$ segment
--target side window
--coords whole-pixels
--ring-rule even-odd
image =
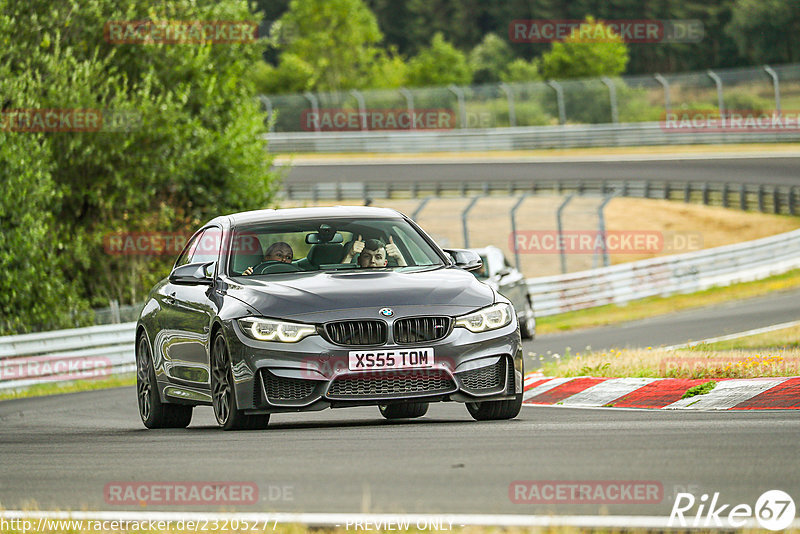
[[[197,246],[204,232],[202,232],[195,235],[194,237],[189,243],[184,250],[182,254],[176,262],[175,267],[178,267],[190,263],[191,259],[195,253]]]
[[[214,227],[210,227],[204,231],[198,240],[198,243],[193,252],[190,263],[196,263],[217,262],[221,246],[222,233],[220,228]]]

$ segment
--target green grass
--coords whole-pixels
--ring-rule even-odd
[[[38,384],[22,390],[5,392],[0,393],[0,400],[4,400],[33,397],[96,390],[135,385],[136,381],[135,374],[125,374],[127,375],[116,376],[100,380],[87,380],[64,383],[54,383]]]
[[[710,381],[705,383],[694,386],[690,388],[682,395],[681,399],[690,398],[699,395],[704,395],[708,393],[713,390],[718,383],[714,381]]]
[[[609,325],[666,314],[676,311],[703,307],[726,302],[761,296],[772,292],[800,287],[800,268],[786,273],[757,281],[734,284],[729,286],[714,288],[695,293],[675,295],[666,297],[652,297],[631,302],[626,305],[608,305],[550,316],[537,318],[537,334],[544,334]]]

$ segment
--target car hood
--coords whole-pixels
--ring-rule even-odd
[[[360,271],[275,274],[266,277],[238,278],[232,280],[227,290],[229,295],[245,302],[267,317],[300,319],[312,322],[321,322],[354,317],[376,317],[379,310],[386,307],[391,308],[396,316],[430,314],[459,315],[492,304],[495,298],[492,289],[481,283],[471,273],[455,268],[439,268],[425,271]]]

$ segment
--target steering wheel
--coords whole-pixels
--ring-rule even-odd
[[[260,263],[253,267],[252,274],[262,274],[272,266],[279,265],[283,266],[286,268],[283,269],[272,271],[277,273],[286,272],[298,272],[303,270],[296,265],[275,260],[269,260]]]

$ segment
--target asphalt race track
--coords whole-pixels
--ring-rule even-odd
[[[800,157],[726,158],[723,157],[679,159],[655,156],[651,159],[637,159],[617,161],[558,161],[498,162],[427,163],[410,161],[405,164],[398,164],[330,162],[323,164],[303,163],[294,165],[283,182],[292,185],[331,182],[438,182],[447,183],[526,180],[571,180],[578,179],[641,180],[681,182],[718,182],[777,185],[798,185],[798,168]]]
[[[147,431],[138,420],[134,387],[0,402],[0,463],[0,506],[7,509],[36,506],[42,509],[143,510],[463,513],[669,515],[677,492],[720,494],[720,502],[753,504],[765,490],[780,489],[792,495],[800,494],[800,417],[793,411],[679,412],[525,406],[517,420],[475,423],[461,404],[434,404],[423,419],[405,422],[386,422],[373,407],[274,415],[267,431],[227,433],[217,430],[210,407],[198,408],[191,426],[184,430]],[[225,481],[258,485],[258,504],[135,506],[107,502],[103,492],[107,484],[134,482]],[[572,504],[518,504],[509,499],[509,486],[516,480],[549,481],[649,481],[661,486],[658,503]],[[787,292],[779,297],[753,300],[644,321],[636,329],[640,340],[670,328],[669,344],[687,340],[683,329],[699,315],[709,318],[708,336],[759,325],[751,322],[769,305],[798,298],[799,292]],[[764,320],[789,321],[799,312],[783,307]],[[544,336],[530,347],[540,351],[551,339]],[[565,333],[558,340],[580,346]],[[625,327],[600,330],[626,332]]]
[[[630,322],[620,325],[588,329],[574,332],[538,336],[535,342],[525,342],[526,356],[529,351],[546,357],[548,352],[563,355],[568,346],[572,353],[584,351],[587,345],[594,351],[612,348],[642,347],[678,344],[732,334],[800,319],[800,290],[788,290],[750,299],[725,303],[711,307],[689,310]],[[526,369],[533,369],[540,365],[538,359],[526,358]]]

